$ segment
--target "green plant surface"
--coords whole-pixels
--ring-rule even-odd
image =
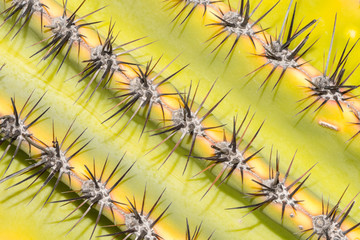
[[[110,17],[116,23],[114,32],[121,31],[116,41],[117,45],[147,35],[146,42],[157,41],[131,53],[138,62],[145,64],[152,55],[154,59],[164,55],[155,70],[159,72],[167,64],[181,54],[171,66],[163,72],[162,76],[168,76],[185,65],[191,65],[170,81],[180,92],[191,83],[201,82],[196,103],[200,102],[216,79],[216,84],[204,106],[209,110],[231,88],[230,93],[213,113],[218,122],[226,124],[229,131],[232,126],[232,117],[237,114],[240,120],[251,105],[251,114],[257,112],[244,139],[248,143],[265,118],[265,123],[258,136],[252,143],[252,151],[265,147],[254,162],[257,171],[264,175],[271,146],[278,150],[281,157],[280,166],[281,172],[285,173],[295,150],[297,154],[290,176],[293,181],[317,162],[303,192],[314,197],[314,202],[305,202],[300,205],[319,213],[322,195],[334,205],[349,183],[350,187],[344,197],[340,206],[344,208],[360,190],[355,186],[359,179],[359,163],[358,138],[347,142],[358,130],[350,121],[357,121],[348,110],[343,113],[334,105],[329,104],[315,115],[311,110],[302,115],[295,114],[307,105],[296,102],[308,94],[299,85],[304,84],[304,75],[294,70],[288,70],[277,89],[271,90],[278,76],[273,77],[264,88],[258,89],[271,68],[265,69],[251,77],[243,77],[264,62],[261,58],[252,56],[253,47],[247,38],[241,39],[235,51],[228,60],[223,61],[229,49],[229,42],[216,53],[209,54],[219,41],[204,43],[213,33],[213,29],[204,26],[210,14],[203,18],[201,9],[196,9],[194,15],[183,25],[179,26],[179,22],[169,24],[177,11],[166,11],[167,4],[157,0],[145,1],[117,1],[87,1],[79,11],[79,17],[107,4],[105,9],[90,16],[85,21],[104,21],[96,26],[101,35],[105,37]],[[0,53],[6,66],[2,69],[0,83],[2,91],[0,102],[5,115],[10,109],[10,97],[16,95],[16,102],[22,104],[34,88],[37,97],[48,91],[41,106],[51,108],[46,118],[32,130],[51,142],[52,135],[51,118],[55,121],[55,130],[61,137],[77,115],[74,127],[78,133],[87,128],[86,139],[93,139],[85,152],[72,161],[79,176],[85,172],[83,165],[92,166],[93,156],[99,171],[108,153],[111,159],[109,169],[113,168],[122,155],[126,152],[121,171],[136,162],[128,177],[116,192],[117,199],[125,202],[134,195],[140,200],[146,183],[149,191],[149,202],[154,202],[162,190],[166,188],[163,201],[155,216],[171,202],[172,206],[157,227],[164,239],[185,239],[185,217],[189,218],[193,228],[202,221],[202,238],[206,239],[215,229],[214,239],[297,239],[298,223],[293,223],[289,216],[291,210],[287,209],[284,224],[280,220],[281,211],[274,206],[261,212],[254,212],[242,218],[249,210],[225,210],[225,208],[248,205],[251,201],[242,192],[255,192],[254,185],[247,177],[243,184],[238,176],[229,179],[225,184],[211,189],[204,199],[200,200],[215,178],[220,169],[191,178],[205,168],[201,160],[191,159],[186,174],[182,174],[190,146],[189,142],[181,145],[164,165],[158,169],[176,142],[175,138],[150,153],[145,154],[163,140],[165,136],[151,136],[147,131],[139,141],[139,137],[146,113],[140,113],[118,137],[118,133],[132,115],[131,111],[112,128],[110,123],[101,124],[105,119],[105,112],[117,103],[118,99],[108,99],[116,94],[113,89],[99,89],[87,104],[86,100],[95,86],[78,102],[74,103],[87,82],[75,85],[76,79],[66,80],[79,73],[84,65],[78,61],[75,50],[59,72],[55,74],[61,58],[57,59],[49,70],[43,74],[48,62],[39,63],[41,56],[28,59],[44,43],[28,48],[49,34],[40,32],[38,19],[30,23],[13,41],[8,37],[0,42]],[[26,190],[17,187],[4,191],[1,198],[2,217],[1,232],[5,239],[45,239],[50,235],[58,239],[87,239],[90,235],[97,216],[96,210],[70,233],[65,235],[81,215],[73,215],[69,221],[56,224],[75,208],[77,204],[71,204],[61,207],[57,204],[48,204],[40,210],[52,186],[47,186],[32,204],[26,205],[41,184],[37,184]],[[308,3],[299,1],[298,21],[305,14],[304,22],[316,18],[320,19],[311,38],[321,37],[316,45],[304,59],[314,59],[307,68],[322,68],[324,51],[327,52],[335,13],[316,11],[316,7],[322,6],[322,1]],[[350,0],[339,8],[337,30],[334,49],[341,49],[347,40],[343,35],[350,34],[352,43],[357,36],[356,11]],[[288,2],[283,1],[264,20],[263,27],[273,26],[269,32],[274,33],[275,29],[280,27]],[[25,153],[17,156],[10,170],[14,172],[25,166],[27,146],[23,146]],[[318,119],[339,122],[340,132],[318,125]],[[112,224],[103,218],[94,235],[106,234],[113,231],[100,226]],[[156,129],[161,114],[157,113],[152,116],[147,129]],[[199,156],[210,155],[208,148],[197,146],[192,155]],[[64,184],[56,192],[53,201],[67,198],[67,194],[60,194],[68,188]],[[14,224],[19,224],[28,234],[22,236],[12,230]],[[357,48],[349,59],[349,70],[356,65]],[[355,207],[350,214],[355,224],[359,217],[359,208]],[[80,1],[69,1],[68,10],[75,10]],[[265,0],[259,9],[267,9],[274,3]],[[9,181],[1,184],[3,190],[16,181]],[[11,22],[1,28],[5,34],[10,28]],[[350,239],[356,239],[360,231],[353,231]],[[11,153],[3,161],[4,169],[11,157]],[[328,6],[340,6],[339,1],[332,1]],[[214,136],[222,136],[222,130],[216,130]],[[357,71],[349,81],[356,82]],[[15,199],[13,191],[19,191]],[[111,220],[111,215],[107,210],[106,214]],[[7,221],[15,217],[20,220]],[[352,9],[348,15],[346,9]],[[352,24],[346,24],[352,18]]]

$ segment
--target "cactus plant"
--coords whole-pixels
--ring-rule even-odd
[[[357,72],[358,3],[354,1],[328,1],[338,12],[322,9],[325,3],[320,0],[309,2],[237,1],[143,0],[131,1],[51,1],[26,0],[6,2],[3,7],[1,31],[4,37],[0,44],[3,66],[1,72],[0,134],[2,175],[0,185],[2,190],[0,237],[4,239],[88,239],[93,237],[128,239],[294,239],[298,238],[357,239],[360,234],[358,229],[359,211],[356,203],[358,174],[359,114]]]

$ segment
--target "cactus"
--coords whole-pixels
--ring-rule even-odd
[[[1,31],[4,37],[0,44],[2,60],[0,108],[1,210],[0,239],[87,239],[91,238],[146,239],[357,239],[360,234],[358,227],[359,213],[357,202],[359,123],[357,52],[358,4],[353,1],[329,1],[325,3],[338,11],[323,10],[323,1],[300,2],[284,1],[198,1],[194,0],[78,1],[8,1],[3,6]]]

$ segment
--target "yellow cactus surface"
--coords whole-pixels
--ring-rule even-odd
[[[360,113],[358,56],[360,52],[359,42],[360,2],[353,0],[282,0],[278,1],[222,0],[105,0],[11,0],[1,4],[0,79],[0,239],[143,239],[147,240],[254,239],[322,239],[331,240],[360,239],[358,194],[360,147]]]

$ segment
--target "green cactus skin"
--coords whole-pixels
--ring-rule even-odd
[[[348,124],[344,130],[336,131],[320,126],[316,117],[339,121],[341,127],[352,115],[348,112],[343,113],[329,105],[319,114],[307,113],[300,117],[294,115],[303,107],[296,102],[306,93],[297,85],[304,77],[293,71],[287,72],[278,89],[271,91],[275,76],[266,88],[257,90],[269,71],[258,72],[254,77],[242,77],[262,64],[261,59],[250,55],[252,47],[248,39],[241,39],[234,53],[228,61],[223,61],[230,45],[224,46],[219,52],[210,55],[210,51],[216,44],[202,44],[213,32],[212,28],[205,27],[201,9],[196,9],[194,15],[183,25],[169,24],[175,12],[165,11],[166,5],[160,1],[135,1],[130,4],[124,1],[104,3],[88,1],[79,11],[80,16],[108,4],[107,8],[87,18],[88,22],[103,20],[99,27],[99,33],[105,37],[110,15],[116,23],[116,29],[122,31],[115,43],[120,44],[149,34],[149,41],[159,41],[133,52],[132,56],[140,63],[145,63],[151,56],[158,57],[165,54],[156,69],[157,73],[181,52],[181,56],[162,74],[166,77],[190,62],[190,66],[172,80],[171,84],[182,90],[192,81],[200,83],[198,103],[218,77],[216,85],[204,107],[210,109],[229,89],[233,90],[213,113],[220,123],[227,123],[230,130],[232,117],[236,113],[241,119],[249,106],[256,114],[245,137],[245,141],[249,142],[263,120],[267,119],[258,137],[252,143],[253,149],[265,148],[259,156],[260,162],[267,165],[269,152],[272,144],[281,154],[280,170],[285,173],[296,148],[298,152],[290,175],[293,180],[305,172],[314,164],[318,162],[306,184],[306,191],[313,195],[319,213],[321,196],[335,204],[347,185],[351,184],[340,206],[344,208],[359,191],[354,183],[358,181],[357,161],[358,155],[357,138],[350,142],[345,142],[358,131],[355,125]],[[86,103],[87,96],[73,104],[86,83],[74,87],[75,80],[65,81],[82,70],[74,51],[59,73],[55,74],[60,59],[42,76],[47,64],[43,62],[36,66],[41,57],[27,58],[41,47],[26,47],[44,38],[39,29],[39,19],[33,21],[13,40],[6,38],[0,43],[3,59],[6,64],[2,71],[1,88],[1,111],[8,114],[10,107],[10,99],[15,93],[17,102],[23,103],[33,88],[37,97],[48,91],[42,104],[46,107],[51,106],[49,118],[55,119],[56,131],[61,136],[78,114],[74,129],[79,133],[87,126],[87,138],[94,138],[89,148],[74,163],[79,175],[85,171],[83,165],[92,166],[93,155],[101,166],[108,152],[112,160],[110,170],[126,151],[124,169],[137,160],[129,178],[116,196],[125,201],[124,195],[140,199],[146,182],[151,192],[148,201],[153,203],[166,186],[165,199],[157,213],[173,202],[168,214],[161,222],[159,228],[165,239],[185,239],[185,217],[191,218],[191,223],[199,223],[203,220],[201,237],[205,239],[215,230],[214,239],[297,239],[292,233],[297,230],[298,225],[291,222],[288,208],[283,226],[279,223],[281,213],[273,206],[261,212],[250,213],[239,224],[239,219],[249,211],[245,210],[228,211],[224,208],[248,205],[250,201],[239,191],[254,192],[249,178],[242,184],[239,178],[230,178],[227,183],[211,190],[204,199],[200,199],[211,184],[219,170],[200,175],[196,178],[190,178],[204,168],[204,163],[191,159],[186,173],[182,175],[190,144],[182,144],[182,148],[178,148],[164,166],[157,169],[176,143],[170,142],[162,145],[150,154],[143,155],[165,138],[160,136],[150,137],[147,133],[139,142],[139,136],[146,114],[136,117],[120,135],[116,136],[132,113],[127,114],[115,127],[110,128],[111,124],[100,124],[104,119],[103,113],[117,103],[117,99],[107,99],[115,94],[113,90],[99,89],[90,102]],[[4,191],[1,199],[4,215],[1,219],[6,219],[10,216],[19,215],[18,225],[27,232],[30,239],[49,239],[47,237],[84,239],[89,238],[97,215],[95,211],[70,233],[65,235],[81,215],[59,224],[60,228],[55,224],[73,210],[78,205],[70,204],[61,208],[57,205],[48,206],[39,211],[52,187],[47,187],[34,204],[26,205],[36,191],[39,184],[24,191],[18,186],[15,199],[13,190]],[[315,60],[310,63],[321,70],[323,51],[327,52],[334,14],[314,10],[323,3],[314,1],[310,3],[300,2],[298,17],[306,12],[304,22],[309,19],[322,17],[311,38],[324,35],[305,58]],[[339,21],[334,41],[334,49],[342,49],[347,39],[344,35],[357,33],[357,27],[350,23],[356,22],[354,4],[349,1],[344,4],[338,14]],[[288,2],[281,2],[263,23],[264,27],[276,25],[279,29]],[[51,123],[48,119],[32,129],[35,135],[40,134],[51,143]],[[16,162],[11,167],[11,172],[25,167],[26,153],[16,157]],[[62,185],[52,200],[59,200],[69,197],[59,192],[68,190]],[[95,235],[104,235],[117,230],[98,227]],[[194,151],[194,155],[208,155],[212,153],[198,146]],[[4,238],[21,238],[17,232],[5,231]],[[356,65],[356,48],[349,62],[349,69]],[[13,222],[3,220],[2,229],[13,228]],[[73,10],[79,5],[79,1],[70,1],[67,8]],[[358,220],[359,209],[355,207],[351,213],[351,217]],[[152,120],[147,129],[156,129],[157,120]],[[261,9],[270,9],[271,1],[261,4]],[[16,182],[12,180],[3,184],[3,190]],[[5,24],[1,30],[6,34],[11,24]],[[348,80],[356,84],[357,72]],[[350,239],[356,239],[359,233],[354,230]],[[100,225],[110,225],[103,217]],[[351,14],[344,14],[346,7],[351,8]],[[313,209],[306,201],[301,205]],[[36,224],[30,231],[29,223]],[[331,6],[340,6],[334,0]],[[35,219],[24,222],[24,218]],[[318,50],[321,45],[326,50]],[[37,217],[37,212],[45,217]],[[274,33],[275,27],[268,32]]]

